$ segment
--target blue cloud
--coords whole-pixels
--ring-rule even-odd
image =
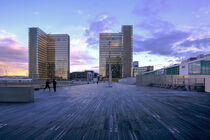
[[[101,33],[105,32],[110,31],[113,27],[114,18],[106,15],[107,14],[102,14],[98,16],[94,19],[94,20],[90,22],[89,26],[85,31],[84,35],[85,35],[87,39],[86,41],[90,47],[94,47],[98,44],[99,40],[99,33]]]

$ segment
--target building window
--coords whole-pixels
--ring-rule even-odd
[[[194,62],[189,64],[189,74],[192,75],[197,75],[201,74],[201,62],[200,61],[198,62]]]

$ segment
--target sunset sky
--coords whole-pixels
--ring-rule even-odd
[[[133,61],[139,61],[139,66],[154,65],[155,69],[177,63],[184,59],[201,54],[205,54],[210,53],[210,0],[0,0],[0,75],[28,75],[28,27],[38,27],[47,33],[66,33],[70,35],[70,51],[70,68],[71,72],[76,71],[91,70],[98,71],[99,59],[99,33],[104,32],[121,32],[121,25],[133,25],[134,31],[133,47],[134,53]]]

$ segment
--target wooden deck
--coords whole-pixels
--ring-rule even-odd
[[[69,87],[59,88],[57,93],[42,91],[35,92],[35,103],[0,103],[0,139],[48,139],[91,140],[95,140],[99,139],[104,140],[128,140],[143,139],[147,140],[154,139],[165,140],[178,139],[190,139],[188,140],[210,139],[210,94],[206,93],[187,92],[157,88],[143,87],[137,87],[133,85],[115,84],[114,83],[113,88],[109,88],[104,84],[91,84]]]

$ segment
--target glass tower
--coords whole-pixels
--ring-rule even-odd
[[[133,60],[133,27],[130,25],[125,25],[123,26],[122,27],[122,32],[118,33],[101,33],[100,36],[99,58],[99,72],[102,77],[104,77],[108,78],[109,72],[108,73],[109,67],[108,68],[109,64],[108,58],[109,56],[109,45],[110,45],[111,57],[111,65],[112,77],[114,78],[131,77],[133,72],[132,70]]]
[[[48,75],[47,74],[47,53],[48,39],[48,35],[40,29],[38,28],[30,28],[29,31],[29,76],[31,79],[38,80],[43,80],[47,79]]]
[[[109,46],[111,51],[110,55],[111,61],[111,65],[112,77],[115,78],[121,78],[122,76],[122,54],[123,56],[122,52],[123,48],[122,39],[122,34],[120,33],[101,33],[100,36],[100,46],[99,59],[100,75],[107,78],[109,77],[108,72],[109,74],[109,66],[108,68],[109,62]]]
[[[70,51],[69,53],[70,48],[70,44],[69,37],[67,34],[47,34],[43,31],[40,29],[36,27],[32,28],[29,28],[29,77],[34,80],[40,80],[53,79],[53,78],[61,80],[65,80],[69,79],[69,59]]]
[[[132,77],[133,71],[132,72],[133,68],[132,69],[133,65],[133,26],[131,25],[124,25],[122,26],[123,40],[123,57],[124,55],[123,60],[123,77]]]
[[[70,52],[69,47],[70,38],[68,34],[50,34],[50,38],[51,36],[55,41],[55,79],[62,80],[69,79],[69,68],[70,66],[69,61],[70,57],[69,52]]]

